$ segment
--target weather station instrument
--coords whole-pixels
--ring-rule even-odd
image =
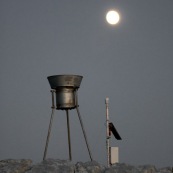
[[[115,164],[113,163],[118,163],[119,161],[119,154],[118,147],[110,147],[110,143],[111,135],[112,133],[117,140],[122,140],[120,136],[113,123],[109,121],[109,100],[108,96],[105,100],[106,108],[106,141],[107,157],[107,166],[110,167],[110,165]]]
[[[68,139],[69,155],[69,160],[72,160],[71,143],[70,130],[69,111],[69,110],[76,109],[81,126],[84,137],[88,151],[91,161],[93,160],[92,157],[86,134],[81,116],[80,114],[78,102],[78,97],[77,92],[80,86],[83,76],[75,75],[53,75],[55,76],[51,76],[47,77],[50,85],[51,86],[52,102],[52,111],[49,125],[46,142],[43,159],[44,160],[46,159],[47,151],[50,137],[53,120],[55,109],[59,110],[63,110],[66,112],[67,124]],[[56,106],[55,103],[55,95],[56,97]]]

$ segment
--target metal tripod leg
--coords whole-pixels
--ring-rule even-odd
[[[68,139],[69,153],[69,160],[71,161],[72,160],[71,147],[70,133],[70,129],[69,118],[68,110],[66,110],[67,122],[68,135]]]
[[[47,137],[45,148],[44,153],[43,160],[45,160],[47,152],[48,145],[51,131],[52,124],[54,115],[55,108],[54,101],[54,94],[55,90],[51,90],[52,98],[52,111],[49,125]]]
[[[82,129],[85,140],[89,154],[91,161],[93,160],[92,157],[90,150],[89,145],[87,141],[87,137],[85,132],[82,120],[82,118],[81,118],[78,106],[76,108],[80,122]]]
[[[48,132],[47,137],[45,148],[44,153],[43,160],[45,160],[47,152],[48,145],[51,131],[52,124],[54,115],[54,110],[56,109],[52,108],[52,112],[50,120]]]

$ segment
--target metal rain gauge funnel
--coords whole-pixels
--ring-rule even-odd
[[[55,107],[58,111],[59,110],[64,110],[66,111],[67,123],[68,136],[69,156],[69,160],[72,160],[71,146],[70,131],[69,114],[69,110],[74,109],[76,109],[83,133],[90,158],[92,161],[92,157],[87,139],[87,138],[82,120],[79,110],[78,99],[77,92],[79,88],[83,77],[78,75],[53,75],[55,76],[51,76],[47,77],[51,87],[52,99],[52,112],[49,125],[47,137],[46,142],[43,159],[44,161],[46,158],[48,145],[50,136],[54,114]],[[54,97],[56,94],[56,108],[54,102]]]

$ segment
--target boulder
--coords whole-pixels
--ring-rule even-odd
[[[78,162],[75,166],[75,173],[103,173],[105,168],[105,167],[101,165],[95,161],[90,161],[92,162],[88,162],[82,163],[84,162]]]
[[[173,167],[166,167],[158,169],[158,172],[161,173],[173,173]]]
[[[115,164],[114,164],[108,168],[105,169],[105,173],[140,173],[140,172],[136,167],[123,163],[117,163]]]
[[[153,165],[145,165],[141,166],[138,166],[138,170],[142,173],[154,173],[158,172],[155,166]]]
[[[32,160],[26,159],[22,159],[18,160],[14,159],[8,159],[4,160],[1,160],[0,163],[0,173],[24,173],[28,170],[31,169]]]
[[[32,169],[26,172],[27,173],[74,173],[75,168],[73,164],[69,161],[67,160],[51,159],[47,159],[43,161],[42,162],[32,166]]]
[[[33,164],[32,166],[32,161],[28,159],[19,159],[21,160],[13,159],[7,159],[5,160],[1,160],[0,163],[0,173],[173,173],[173,169],[172,167],[168,167],[157,169],[156,168],[156,167],[152,165],[134,166],[128,164],[122,163],[118,163],[114,164],[108,168],[102,165],[95,161],[90,161],[83,163],[84,162],[79,162],[75,164],[68,160],[51,159],[47,159],[41,162],[42,163]]]

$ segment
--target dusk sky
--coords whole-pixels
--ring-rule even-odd
[[[0,0],[0,7],[0,160],[9,158],[18,159],[25,158],[38,162],[42,161],[51,111],[51,99],[50,86],[47,79],[49,75],[69,74],[82,75],[83,79],[78,93],[79,99],[79,107],[93,157],[99,163],[106,165],[106,153],[105,98],[109,97],[110,120],[113,122],[122,138],[121,142],[112,137],[110,145],[119,147],[119,162],[135,165],[153,164],[158,167],[173,166],[173,0],[55,0]],[[68,159],[68,149],[67,132],[65,111],[56,110],[48,149],[47,158]],[[70,116],[72,151],[73,161],[90,161],[89,157],[76,111],[71,109]],[[120,22],[116,25],[109,25],[105,20],[106,12],[111,9],[116,9],[120,15]]]

